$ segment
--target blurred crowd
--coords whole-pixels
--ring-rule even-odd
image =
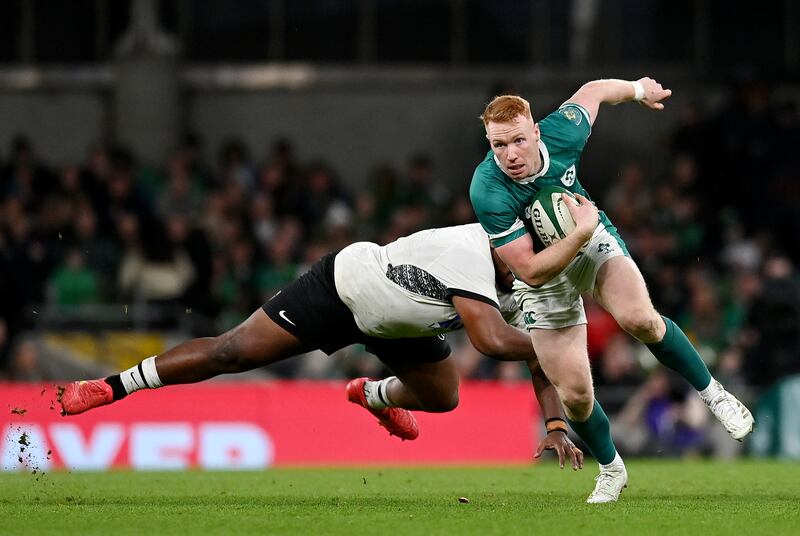
[[[452,225],[473,221],[466,188],[459,198],[451,198],[441,182],[433,177],[433,162],[425,155],[411,156],[404,170],[378,163],[365,190],[349,189],[325,161],[299,162],[290,140],[276,140],[257,157],[238,139],[225,141],[212,163],[207,162],[200,138],[189,134],[171,154],[162,170],[141,166],[125,148],[100,143],[89,148],[84,162],[53,166],[37,153],[33,141],[21,134],[13,139],[0,174],[0,312],[2,369],[14,377],[18,365],[16,335],[36,326],[39,305],[65,313],[96,304],[150,305],[152,310],[172,311],[172,315],[156,315],[144,327],[152,329],[174,329],[168,319],[191,311],[191,336],[212,335],[233,327],[321,256],[359,239],[385,243],[426,227]]]
[[[36,326],[36,307],[67,309],[94,304],[151,304],[172,312],[192,312],[191,335],[212,335],[234,326],[322,255],[359,239],[385,243],[420,229],[475,221],[467,195],[468,179],[450,191],[437,176],[436,162],[427,154],[413,155],[402,169],[377,162],[365,188],[354,191],[326,161],[299,161],[292,140],[276,140],[255,153],[238,139],[229,139],[211,159],[198,135],[187,135],[159,170],[143,166],[124,148],[101,142],[89,148],[84,161],[56,165],[37,152],[35,142],[20,133],[0,159],[0,375],[16,380],[29,377],[32,346],[23,334]],[[644,274],[657,308],[680,324],[722,382],[751,398],[778,378],[800,371],[800,282],[798,278],[800,215],[800,122],[796,104],[774,99],[765,85],[747,84],[733,90],[724,109],[709,110],[702,102],[687,106],[661,163],[620,159],[617,175],[591,181],[605,186],[589,192],[616,224]],[[703,448],[702,420],[686,385],[655,364],[655,359],[619,329],[608,315],[587,299],[590,354],[601,399],[610,413],[677,452]],[[494,363],[475,352],[463,336],[453,335],[455,354],[465,378],[524,378],[524,368],[515,363]],[[369,372],[376,363],[356,351],[335,373],[343,376]],[[276,374],[291,377],[304,374],[304,367],[287,364],[275,368]],[[163,317],[150,328],[173,329]],[[482,153],[464,156],[478,162]]]

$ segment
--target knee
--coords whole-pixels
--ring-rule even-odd
[[[457,388],[456,390],[438,395],[424,401],[424,411],[435,413],[443,413],[453,411],[459,405],[459,394]]]
[[[658,342],[661,330],[662,320],[659,314],[653,309],[632,309],[619,316],[617,320],[621,328],[640,341],[646,343]]]
[[[559,391],[562,403],[565,407],[571,419],[579,421],[582,421],[589,417],[592,409],[593,401],[593,392],[591,387],[580,386],[580,387]]]

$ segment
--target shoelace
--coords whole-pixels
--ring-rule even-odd
[[[740,412],[737,409],[735,404],[729,400],[725,393],[722,393],[710,403],[712,411],[716,414],[718,409],[723,419],[728,420],[737,417]]]
[[[596,492],[604,493],[610,495],[613,489],[614,475],[609,472],[602,472],[594,479],[598,482]]]

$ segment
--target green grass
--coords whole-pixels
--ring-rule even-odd
[[[800,464],[772,462],[629,461],[630,484],[616,505],[586,505],[583,501],[593,487],[596,465],[590,464],[581,472],[559,471],[550,460],[534,466],[463,468],[274,469],[262,472],[100,473],[55,473],[43,475],[0,473],[0,535],[91,534],[286,534],[396,535],[401,534],[552,534],[568,536],[584,534],[698,534],[703,536],[749,534],[800,534]],[[458,503],[461,496],[469,498],[470,504]]]

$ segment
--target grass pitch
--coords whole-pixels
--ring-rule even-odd
[[[273,469],[261,472],[99,473],[54,473],[50,474],[0,473],[0,535],[78,534],[142,534],[159,535],[182,534],[348,534],[458,534],[563,534],[567,535],[736,534],[800,535],[800,463],[762,462],[629,461],[629,485],[617,505],[584,505],[584,500],[593,487],[596,465],[591,462],[582,472],[560,471],[551,460],[529,466],[464,468]],[[469,503],[458,502],[460,497],[469,498]]]

